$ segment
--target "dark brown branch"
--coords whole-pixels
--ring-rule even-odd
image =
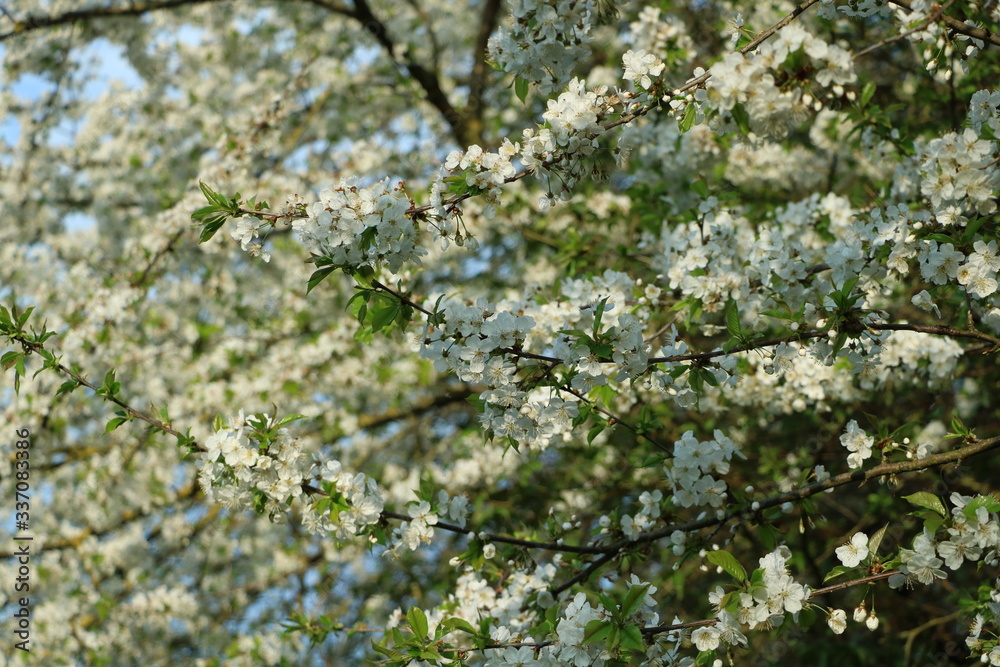
[[[141,15],[149,12],[186,6],[219,2],[230,0],[152,0],[144,3],[135,3],[122,7],[93,7],[65,12],[60,14],[43,16],[29,15],[20,19],[12,19],[15,27],[8,32],[0,33],[0,42],[4,41],[13,36],[41,29],[55,27],[92,19],[107,18],[116,18]]]
[[[750,512],[745,508],[735,508],[728,511],[720,518],[712,517],[670,526],[643,534],[634,539],[625,539],[601,549],[607,556],[614,556],[628,548],[646,543],[651,543],[668,537],[675,531],[688,532],[714,526],[719,526],[749,513],[754,514],[769,508],[804,499],[833,488],[856,482],[859,486],[871,480],[955,463],[1000,447],[1000,436],[984,440],[978,440],[966,447],[921,459],[885,464],[868,469],[846,473],[759,501],[756,509]],[[608,558],[595,560],[592,564],[609,562]],[[561,585],[557,590],[565,590]]]
[[[1000,35],[985,29],[971,26],[956,18],[945,14],[941,14],[940,19],[947,27],[953,31],[996,46],[1000,46]],[[890,0],[891,3],[908,10],[912,12],[912,6],[910,0]]]
[[[1000,338],[972,329],[961,329],[940,325],[898,324],[874,324],[867,327],[873,330],[893,330],[910,331],[959,338],[970,338],[985,341],[991,344],[995,350],[1000,348]]]
[[[474,63],[471,71],[469,83],[469,95],[465,113],[468,139],[466,145],[482,143],[484,126],[482,115],[483,94],[489,77],[492,71],[486,60],[489,39],[497,26],[502,5],[502,0],[487,0],[483,9],[478,33],[473,48]]]
[[[965,447],[933,455],[925,458],[885,464],[842,474],[822,482],[817,482],[759,501],[757,511],[810,497],[826,490],[853,483],[860,485],[875,479],[942,466],[947,464],[960,462],[968,458],[1000,448],[1000,435],[992,438],[976,441]],[[737,508],[728,511],[721,519],[713,517],[685,523],[673,525],[641,535],[634,540],[624,540],[613,546],[623,548],[637,544],[653,542],[669,536],[675,531],[686,532],[724,523],[747,513],[746,509]]]
[[[376,415],[370,415],[364,414],[359,417],[358,428],[362,429],[378,427],[404,418],[416,416],[434,409],[461,402],[476,393],[474,386],[466,383],[457,383],[447,387],[447,393],[430,396],[418,401],[414,404],[399,408],[392,408]]]
[[[413,60],[409,53],[403,53],[402,64],[425,92],[427,99],[441,114],[451,129],[456,140],[464,145],[467,133],[467,128],[464,117],[453,106],[441,87],[437,75]],[[396,59],[396,46],[388,33],[388,29],[372,12],[366,0],[355,0],[353,15],[387,52],[390,58]]]
[[[14,29],[0,34],[0,42],[7,40],[13,36],[47,28],[70,24],[93,19],[130,17],[142,15],[151,12],[188,6],[236,1],[234,0],[150,0],[146,2],[134,2],[122,7],[103,7],[97,6],[44,16],[29,15],[20,19],[15,18],[4,12],[14,24]],[[285,0],[289,2],[297,1],[316,6],[329,11],[347,16],[354,16],[347,6],[331,0]]]
[[[845,582],[832,586],[810,591],[809,599],[837,590],[882,581],[898,573],[898,571],[890,571]],[[653,636],[667,632],[688,629],[703,626],[715,625],[719,619],[711,618],[701,620],[661,626],[650,626],[641,629],[642,634],[648,639]],[[538,649],[553,645],[554,641],[537,642],[494,643],[485,645],[482,649],[498,649],[512,647],[525,647]],[[470,651],[475,649],[464,649]]]
[[[898,573],[898,571],[890,571],[848,581],[835,585],[810,591],[809,599],[838,590],[851,587],[868,584],[884,580]],[[647,637],[666,632],[708,625],[715,625],[718,619],[705,619],[703,620],[664,626],[647,627],[642,629],[642,633]]]
[[[591,554],[604,554],[606,549],[599,547],[566,545],[555,542],[541,542],[493,534],[486,534],[484,540],[488,542],[508,544],[528,548],[572,553]],[[469,528],[439,521],[431,527],[467,536],[470,532],[476,532]],[[381,515],[382,519],[393,519],[403,521],[413,521],[411,516],[395,512],[383,511]]]

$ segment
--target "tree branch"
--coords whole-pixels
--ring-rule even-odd
[[[131,17],[151,12],[188,6],[229,2],[234,2],[238,0],[150,0],[146,2],[133,2],[121,7],[103,7],[97,6],[44,16],[28,15],[21,19],[14,18],[7,10],[3,12],[14,25],[13,29],[0,35],[0,43],[14,36],[46,28],[50,28],[92,19]],[[350,8],[333,0],[283,0],[287,3],[300,2],[313,5],[329,11],[347,16],[355,16]]]
[[[429,102],[439,111],[451,129],[453,135],[458,142],[466,145],[467,126],[464,118],[460,112],[454,108],[441,87],[437,75],[413,60],[405,51],[401,56],[403,60],[402,64],[423,89]],[[356,0],[353,15],[387,52],[391,59],[396,60],[396,45],[388,34],[388,29],[372,12],[366,0]]]
[[[8,32],[0,33],[0,42],[4,41],[13,36],[47,28],[55,27],[92,19],[105,18],[115,18],[141,15],[149,12],[175,8],[188,5],[195,5],[231,1],[229,0],[151,0],[144,3],[135,3],[122,7],[93,7],[65,12],[60,14],[42,16],[28,15],[21,19],[10,18],[14,24],[14,28]]]
[[[1000,338],[972,329],[958,329],[942,325],[900,324],[874,324],[867,327],[873,330],[891,330],[910,331],[959,338],[968,338],[985,341],[991,344],[994,350],[1000,348]]]
[[[491,69],[486,61],[489,38],[495,30],[499,21],[499,16],[502,5],[502,0],[487,0],[482,11],[479,29],[473,49],[474,63],[471,71],[469,83],[469,95],[465,113],[468,139],[474,139],[466,145],[482,143],[484,126],[482,115],[483,94]]]
[[[997,34],[985,29],[971,26],[956,18],[942,13],[940,19],[945,25],[953,31],[991,44],[995,46],[1000,46],[1000,38]],[[910,0],[890,0],[891,3],[912,12],[912,6]]]

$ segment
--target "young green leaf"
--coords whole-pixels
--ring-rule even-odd
[[[711,551],[707,553],[706,557],[710,562],[719,567],[732,576],[740,583],[746,582],[746,571],[734,556],[728,552],[720,550],[721,551]]]
[[[941,500],[934,494],[927,492],[917,492],[903,498],[914,505],[931,510],[939,514],[943,517],[947,517],[948,512]]]

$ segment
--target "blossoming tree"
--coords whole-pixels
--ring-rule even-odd
[[[1000,666],[996,453],[1000,446],[1000,290],[998,3],[990,1],[612,2],[605,0],[354,0],[21,0],[1,3],[0,299],[5,520],[0,544],[5,664],[277,664],[504,665],[943,664],[977,660]]]

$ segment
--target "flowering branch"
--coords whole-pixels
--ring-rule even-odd
[[[14,36],[42,29],[102,18],[118,18],[143,15],[147,13],[193,5],[211,4],[233,1],[231,0],[151,0],[144,3],[131,2],[127,5],[119,7],[92,7],[44,16],[29,15],[20,19],[15,18],[7,11],[2,12],[14,23],[13,29],[0,35],[0,43]],[[352,10],[345,5],[329,0],[296,0],[306,4],[310,4],[332,12],[349,16],[355,16]]]
[[[991,44],[995,46],[1000,46],[1000,35],[997,34],[983,28],[971,26],[960,20],[951,16],[941,13],[940,18],[945,25],[953,31]],[[889,0],[892,4],[902,7],[912,12],[912,3],[908,0]]]

